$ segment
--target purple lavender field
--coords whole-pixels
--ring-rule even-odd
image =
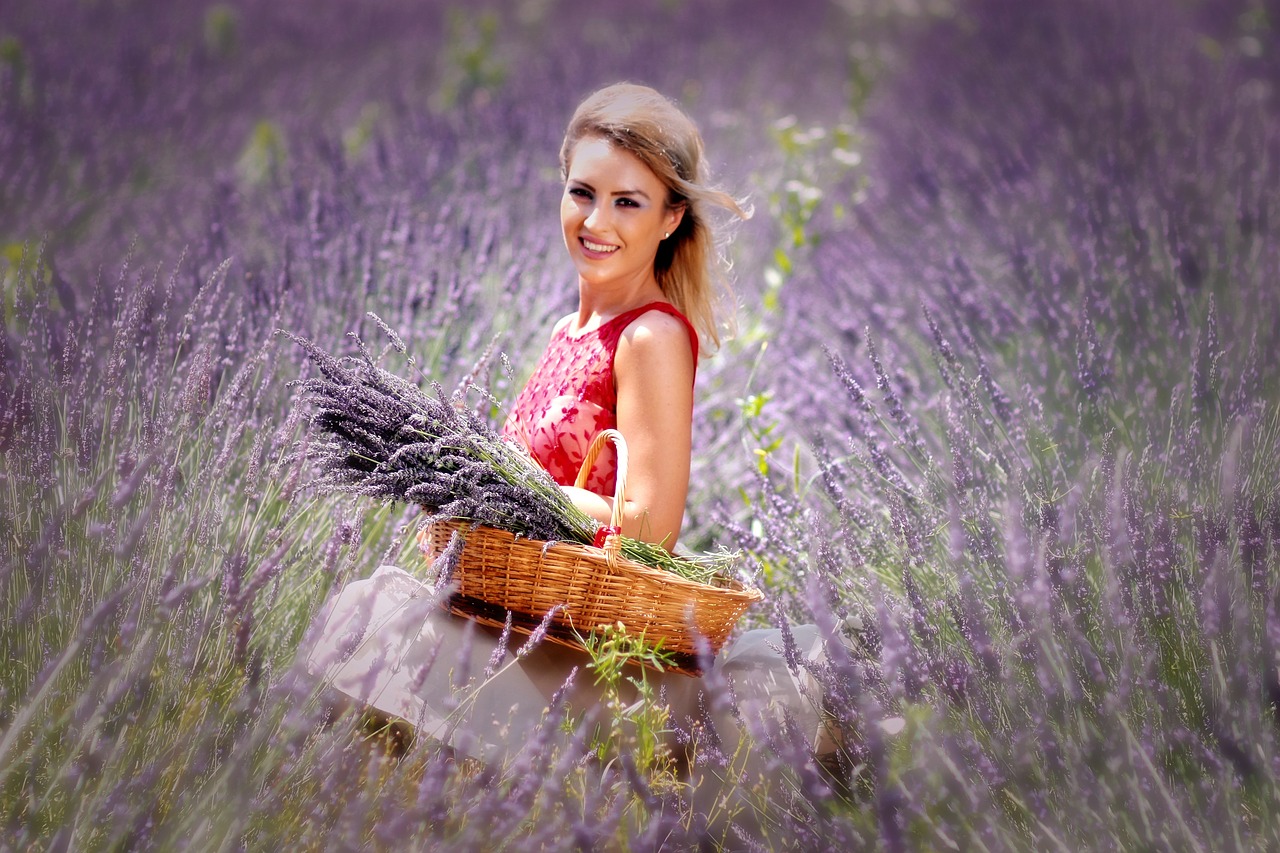
[[[0,17],[0,447],[0,849],[1280,850],[1280,75],[1280,7],[1270,0],[666,0],[662,2],[308,3],[17,0]],[[707,744],[696,759],[728,781],[711,792],[667,755],[640,750],[654,726],[695,726],[633,708],[612,760],[565,714],[503,766],[471,766],[422,738],[397,758],[356,719],[333,719],[294,661],[314,614],[332,591],[384,561],[418,568],[414,508],[316,493],[294,451],[309,433],[289,382],[307,374],[300,351],[274,331],[287,328],[335,351],[387,344],[373,314],[404,337],[418,374],[388,345],[389,370],[489,388],[496,419],[576,293],[556,223],[559,139],[574,104],[595,87],[627,78],[675,96],[700,123],[720,182],[753,198],[756,215],[734,235],[739,334],[699,371],[694,471],[684,542],[695,550],[732,547],[768,596],[743,625],[817,624],[831,633],[826,664],[812,670],[840,750],[817,762],[806,732],[744,718],[761,775]]]

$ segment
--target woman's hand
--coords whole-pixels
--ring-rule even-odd
[[[660,311],[650,311],[633,321],[624,332],[615,354],[614,375],[617,397],[617,427],[627,443],[628,457],[622,532],[629,537],[662,544],[669,550],[674,548],[683,520],[690,466],[695,365],[688,330],[678,319]],[[574,487],[563,487],[575,504],[602,524],[609,524],[614,500]]]

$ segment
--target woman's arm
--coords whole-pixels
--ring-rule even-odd
[[[677,318],[657,311],[646,313],[629,325],[619,342],[614,363],[614,377],[617,394],[617,427],[627,443],[628,461],[622,530],[625,535],[673,548],[680,533],[688,487],[692,436],[693,389],[695,366],[687,328]],[[614,500],[574,487],[565,487],[575,504],[603,524],[608,524]]]

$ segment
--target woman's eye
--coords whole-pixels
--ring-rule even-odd
[[[638,205],[633,199],[627,198],[621,198],[617,202],[618,206],[627,207],[638,207]]]
[[[567,193],[572,197],[583,199],[590,199],[590,194],[587,190],[580,188],[570,188]]]

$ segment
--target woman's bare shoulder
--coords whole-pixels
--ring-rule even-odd
[[[663,311],[653,310],[644,313],[628,324],[619,342],[614,368],[625,375],[633,372],[647,380],[660,378],[665,382],[676,381],[682,383],[693,378],[694,358],[688,328],[677,318]]]
[[[643,313],[628,324],[622,335],[622,340],[634,347],[638,347],[648,350],[666,350],[677,346],[682,342],[688,349],[690,340],[688,328],[680,319],[665,311],[653,309]]]

